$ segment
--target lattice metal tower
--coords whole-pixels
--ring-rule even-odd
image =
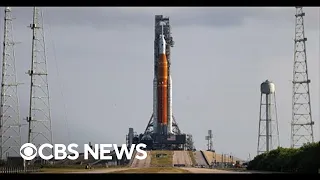
[[[30,98],[29,115],[27,118],[28,123],[29,123],[28,142],[32,143],[37,146],[38,146],[44,143],[52,143],[51,117],[50,110],[50,103],[47,73],[47,63],[45,41],[44,37],[43,24],[43,19],[42,12],[39,8],[33,7],[33,23],[29,26],[32,30],[32,52],[31,69],[27,72],[30,76],[31,80],[30,89]]]
[[[213,139],[212,141],[213,137],[212,130],[208,130],[208,136],[205,136],[205,140],[209,141],[207,143],[208,151],[212,151],[213,149]]]
[[[156,15],[155,18],[155,31],[154,50],[154,75],[156,76],[158,73],[157,62],[159,58],[159,37],[163,30],[163,32],[167,44],[166,48],[166,52],[168,63],[168,73],[171,74],[170,68],[171,64],[171,48],[172,46],[173,48],[174,44],[173,38],[171,32],[171,28],[169,20],[169,17],[165,17],[162,15]],[[144,133],[144,134],[148,134],[153,132],[153,117],[154,115],[152,114],[149,121]],[[174,135],[175,134],[180,134],[181,132],[176,121],[175,116],[173,116],[173,122],[172,126]]]
[[[310,90],[309,85],[311,81],[308,76],[306,45],[307,38],[305,37],[304,26],[304,18],[305,14],[302,7],[296,7],[295,35],[294,55],[293,79],[292,83],[293,83],[292,110],[291,135],[291,147],[299,147],[306,143],[310,142],[314,142],[313,127],[314,123],[312,120],[310,97]]]
[[[18,90],[17,86],[18,86],[16,71],[15,55],[14,48],[15,43],[13,36],[13,28],[11,8],[9,7],[5,7],[4,24],[3,54],[1,90],[1,102],[0,113],[1,117],[0,124],[0,159],[7,159],[8,156],[14,156],[18,157],[20,149],[21,143],[20,126],[21,128],[20,118],[19,105]]]
[[[186,150],[191,150],[191,151],[195,149],[193,138],[194,137],[190,134],[188,134],[187,137],[187,144],[186,142],[187,145]]]
[[[267,80],[266,81],[262,83],[260,87],[261,95],[260,102],[259,123],[258,143],[257,150],[257,155],[264,152],[268,152],[271,150],[280,146],[279,133],[277,114],[276,98],[275,91],[275,84]]]

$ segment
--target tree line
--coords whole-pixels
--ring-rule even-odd
[[[250,170],[268,171],[279,172],[287,172],[310,173],[318,173],[320,166],[320,142],[315,143],[310,143],[306,144],[299,148],[283,148],[281,147],[259,155],[254,158],[253,160],[249,162],[247,169]]]

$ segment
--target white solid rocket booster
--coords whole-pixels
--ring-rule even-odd
[[[174,133],[172,131],[173,116],[172,109],[172,81],[171,74],[169,74],[168,89],[168,120],[167,129],[168,127],[167,132],[170,134]]]
[[[158,125],[157,116],[157,102],[158,104],[157,99],[157,77],[154,77],[153,84],[153,131],[156,132],[157,132],[157,123]]]

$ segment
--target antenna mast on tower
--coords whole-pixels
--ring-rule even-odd
[[[44,143],[48,143],[52,144],[52,135],[51,124],[50,103],[47,73],[47,65],[45,43],[43,25],[43,17],[42,12],[39,8],[35,7],[33,9],[33,23],[29,26],[32,30],[32,52],[31,69],[27,72],[30,76],[31,80],[30,91],[30,96],[29,115],[27,118],[29,125],[28,138],[28,142],[38,146]]]
[[[0,117],[1,115],[0,124],[0,159],[7,159],[8,156],[19,156],[19,154],[21,143],[20,126],[21,128],[20,119],[19,105],[18,90],[18,86],[16,70],[15,57],[14,46],[15,44],[13,36],[13,25],[12,20],[13,20],[10,7],[5,7],[4,24],[3,54],[2,65],[2,70],[1,93],[1,98]]]
[[[302,7],[296,7],[295,36],[294,57],[293,78],[293,82],[292,111],[291,134],[291,147],[299,147],[306,143],[310,142],[314,142],[313,127],[314,123],[312,120],[310,97],[310,90],[309,85],[311,81],[308,77],[307,59],[306,48],[306,44],[307,38],[305,37],[304,26],[304,18],[305,14]]]

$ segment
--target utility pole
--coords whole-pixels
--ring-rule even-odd
[[[9,156],[14,156],[19,157],[20,155],[21,138],[20,131],[21,126],[20,119],[19,103],[18,92],[18,85],[16,69],[15,54],[15,44],[13,36],[13,19],[10,7],[4,7],[4,34],[3,45],[2,68],[1,93],[0,122],[0,160],[5,160]]]
[[[222,163],[224,163],[224,155],[223,152],[221,158],[222,156]]]
[[[28,136],[28,143],[32,143],[37,147],[44,143],[48,143],[52,144],[53,140],[51,127],[50,98],[49,94],[47,65],[46,50],[44,35],[43,24],[43,19],[42,12],[39,8],[35,7],[33,9],[33,21],[30,25],[32,32],[32,49],[31,68],[27,73],[30,77],[30,95],[29,114],[27,118],[28,123],[29,127]],[[48,153],[53,155],[53,149],[52,152],[44,152],[44,154]]]
[[[314,121],[312,121],[311,105],[310,98],[310,90],[309,85],[311,81],[308,76],[307,60],[306,45],[307,38],[305,37],[304,24],[304,18],[305,14],[302,7],[296,7],[296,11],[295,18],[296,16],[295,25],[294,54],[293,77],[292,83],[293,83],[292,108],[291,134],[291,147],[294,148],[299,147],[306,143],[314,142],[314,136],[313,129]]]

